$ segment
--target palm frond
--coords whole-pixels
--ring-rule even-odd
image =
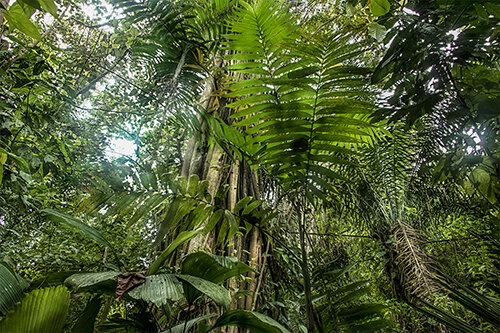
[[[52,209],[45,209],[41,211],[46,214],[51,218],[64,223],[65,224],[75,228],[84,234],[91,239],[99,243],[112,249],[113,247],[100,231],[71,216]]]
[[[471,288],[456,282],[445,282],[441,280],[439,283],[448,293],[448,297],[454,300],[461,305],[467,310],[472,312],[485,321],[491,324],[496,329],[500,328],[500,299],[490,296],[485,295]],[[468,333],[481,331],[473,327],[467,322],[453,314],[453,311],[441,308],[422,299],[418,299],[416,304],[410,304],[419,311],[445,325],[460,332]]]
[[[21,300],[24,294],[24,290],[28,287],[28,284],[3,262],[0,262],[0,314],[6,314],[11,307],[16,303]]]
[[[400,221],[394,228],[396,261],[399,268],[400,279],[403,284],[408,295],[408,300],[416,297],[428,299],[439,291],[438,285],[436,284],[437,276],[429,269],[432,265],[428,255],[423,251],[419,232],[404,222]]]
[[[493,325],[497,328],[500,328],[500,299],[482,294],[472,288],[466,286],[456,282],[449,283],[441,282],[441,283],[449,292],[448,296],[462,305],[468,310],[473,312],[480,317]]]
[[[259,164],[280,180],[284,188],[298,191],[305,190],[308,197],[316,195],[324,199],[324,193],[332,190],[329,181],[342,178],[331,166],[351,163],[345,157],[355,145],[363,142],[363,137],[369,136],[366,129],[373,127],[367,120],[374,106],[365,99],[353,96],[367,95],[364,88],[369,70],[357,65],[353,59],[363,53],[363,44],[352,35],[335,32],[324,38],[304,37],[304,41],[294,42],[299,38],[291,25],[292,17],[269,1],[259,1],[253,5],[243,4],[245,8],[240,11],[237,20],[231,24],[228,47],[235,53],[227,55],[227,59],[235,62],[227,69],[251,77],[228,86],[230,92],[225,96],[238,99],[227,106],[237,110],[232,117],[236,120],[235,126],[245,129],[247,145],[252,152],[256,149],[250,147],[256,145],[260,148],[254,156]]]
[[[317,273],[313,275],[313,286],[317,293],[315,305],[319,313],[324,331],[336,331],[340,329],[353,332],[362,331],[377,331],[389,328],[393,325],[390,321],[384,318],[384,313],[388,308],[384,305],[365,301],[364,299],[370,290],[369,286],[369,282],[365,280],[351,281],[344,282],[345,275],[353,270],[354,265],[349,265],[338,269],[330,270],[328,264],[324,267],[319,266]]]
[[[58,286],[35,290],[30,293],[10,312],[6,316],[0,323],[0,331],[17,333],[26,332],[37,332],[58,333],[62,331],[68,313],[70,302],[70,294],[64,286]]]

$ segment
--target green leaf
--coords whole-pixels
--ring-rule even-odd
[[[195,276],[187,275],[176,274],[176,277],[186,282],[184,285],[184,289],[185,291],[188,304],[193,304],[196,299],[198,298],[198,294],[194,293],[188,293],[189,287],[194,287],[198,291],[203,294],[204,294],[210,298],[217,304],[224,307],[228,307],[231,301],[230,291],[221,286],[212,282]]]
[[[198,191],[198,187],[200,180],[198,175],[197,174],[193,174],[189,179],[188,188],[187,187],[187,192],[189,195],[194,197],[197,193]]]
[[[471,288],[469,288],[456,282],[454,282],[452,286],[450,286],[442,282],[440,283],[449,290],[448,296],[462,305],[468,310],[474,312],[483,319],[491,323],[497,327],[500,327],[500,318],[498,315],[500,312],[500,305],[497,299],[493,299],[478,292]]]
[[[94,333],[94,326],[96,318],[100,310],[102,297],[100,296],[95,296],[90,299],[82,313],[79,316],[76,322],[73,326],[71,330],[72,333]]]
[[[181,272],[184,274],[200,277],[206,280],[219,284],[234,276],[254,270],[251,267],[239,261],[234,257],[223,257],[205,253],[206,252],[199,251],[188,255],[183,262]]]
[[[229,97],[238,97],[246,95],[250,95],[259,93],[263,93],[272,91],[272,88],[271,88],[264,86],[251,86],[253,87],[242,88],[230,93],[228,93],[224,96]]]
[[[220,209],[213,213],[205,227],[203,232],[206,234],[210,232],[220,220],[223,214],[224,214],[224,210],[222,209]]]
[[[390,9],[390,4],[388,0],[371,0],[370,3],[370,9],[371,13],[375,16],[380,16],[384,15],[388,13]]]
[[[192,328],[197,324],[200,322],[213,317],[217,315],[215,314],[209,314],[189,320],[187,322],[183,322],[160,333],[184,333],[191,332],[191,328]]]
[[[450,314],[448,311],[444,311],[433,305],[420,300],[420,301],[424,306],[409,304],[414,308],[428,316],[433,318],[437,321],[449,327],[454,329],[459,332],[468,333],[477,333],[481,332],[481,331],[473,327],[468,323],[462,320],[462,319]]]
[[[236,214],[238,214],[240,210],[244,208],[252,199],[252,197],[244,197],[244,198],[238,201],[235,205],[233,211]]]
[[[238,63],[227,66],[227,68],[228,70],[237,71],[244,69],[252,69],[257,68],[261,69],[261,68],[265,67],[265,64],[257,62],[241,62],[243,63]]]
[[[43,277],[33,280],[30,284],[30,290],[48,287],[63,284],[66,279],[71,276],[80,273],[77,271],[62,271],[58,272],[50,273]]]
[[[40,211],[45,213],[54,220],[61,222],[77,229],[85,235],[95,241],[99,243],[112,249],[113,247],[99,231],[77,219],[65,214],[52,209],[44,209]]]
[[[21,2],[35,9],[36,9],[40,10],[41,8],[39,1],[35,0],[18,0]]]
[[[249,79],[234,83],[229,86],[228,89],[232,91],[236,91],[236,92],[246,88],[254,86],[258,86],[260,87],[264,85],[265,83],[266,82],[259,78],[251,78],[253,79]],[[237,95],[235,96],[239,96],[241,95]]]
[[[246,207],[245,208],[241,213],[241,215],[245,215],[249,214],[255,209],[261,205],[262,201],[260,200],[256,200],[251,203]]]
[[[107,271],[105,272],[81,273],[74,274],[67,278],[64,283],[72,289],[76,291],[103,283],[103,282],[116,280],[116,277],[121,273],[116,271]]]
[[[492,2],[488,2],[484,4],[484,5],[490,14],[494,16],[496,19],[500,19],[500,7],[498,4],[490,3]]]
[[[176,215],[179,208],[185,201],[182,197],[178,196],[173,198],[173,200],[168,207],[168,209],[164,215],[163,215],[159,230],[157,235],[153,244],[154,247],[158,246],[165,236],[168,231],[174,224],[174,220]]]
[[[146,274],[147,275],[152,275],[156,273],[164,263],[177,247],[190,240],[203,231],[201,230],[192,230],[190,231],[184,231],[179,234],[174,241],[172,241],[169,245],[159,256],[150,266]]]
[[[383,310],[387,309],[386,305],[378,304],[366,303],[368,304],[362,304],[340,310],[337,315],[342,318],[343,321],[348,321],[350,322],[354,320],[358,320],[371,317],[375,315],[380,315]]]
[[[168,300],[177,301],[183,297],[182,285],[173,274],[160,274],[158,275],[150,275],[146,277],[146,281],[142,284],[136,287],[129,292],[128,295],[136,299],[141,299],[145,301],[154,303],[157,307],[166,304]]]
[[[475,3],[474,5],[477,15],[483,18],[484,19],[488,19],[488,14],[485,9],[482,5],[478,4]]]
[[[242,310],[233,310],[226,312],[220,317],[211,329],[228,326],[234,326],[248,329],[252,332],[257,333],[288,333],[289,331],[284,327],[273,319],[257,312]]]
[[[198,203],[199,202],[191,199],[183,199],[182,201],[181,199],[179,206],[171,223],[171,227],[175,226],[178,223],[188,214],[189,214]]]
[[[239,226],[239,220],[236,219],[233,213],[232,214],[229,210],[225,210],[225,216],[229,224],[229,230],[226,237],[226,243],[233,239],[234,235],[239,231],[240,224]]]
[[[375,22],[372,22],[372,23],[368,25],[368,35],[372,37],[379,42],[383,41],[387,33],[387,29],[382,25],[379,24]]]
[[[15,163],[17,167],[25,172],[29,173],[30,171],[30,167],[27,161],[24,159],[20,157],[5,150],[0,147],[0,156],[1,160],[4,160],[4,162],[10,157]],[[0,163],[1,164],[3,164],[4,163]]]
[[[32,38],[37,40],[41,40],[41,35],[38,27],[34,23],[30,21],[30,15],[27,15],[20,4],[16,2],[11,6],[10,6],[8,10],[3,13],[5,18],[6,18],[9,25],[19,30],[27,35]]]
[[[57,333],[61,332],[65,323],[69,308],[70,300],[70,294],[64,286],[58,286],[34,290],[23,299],[4,319],[0,324],[0,332],[19,333],[39,332],[50,333]]]
[[[159,194],[155,192],[145,201],[139,204],[139,207],[135,211],[133,215],[129,219],[127,225],[127,229],[134,224],[139,220],[144,217],[152,211],[158,208],[165,200],[164,196]],[[118,218],[122,217],[119,214]]]
[[[317,72],[319,69],[319,67],[315,66],[310,66],[312,67],[308,67],[304,68],[288,73],[288,77],[292,79],[296,79],[305,77]]]
[[[224,212],[224,217],[220,226],[219,232],[218,233],[216,243],[218,245],[222,243],[225,240],[228,233],[230,227],[229,222],[227,218],[227,214],[225,209]]]
[[[208,217],[212,214],[214,207],[210,206],[208,206],[205,204],[200,204],[197,208],[196,207],[190,215],[188,220],[186,221],[189,222],[185,226],[186,229],[191,230],[189,229],[194,229],[199,225],[206,221]]]
[[[353,325],[346,330],[346,332],[352,333],[363,332],[377,332],[381,330],[389,327],[392,323],[391,321],[384,319],[377,319],[375,320],[369,321],[365,323],[357,325]]]
[[[57,17],[57,9],[58,9],[53,0],[39,0],[40,4],[42,8],[43,9],[51,14],[52,16]]]
[[[0,314],[6,314],[7,312],[13,305],[21,300],[24,294],[24,290],[27,288],[28,284],[4,263],[0,262]]]

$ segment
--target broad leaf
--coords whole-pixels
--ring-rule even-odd
[[[58,272],[50,273],[47,275],[43,277],[33,280],[30,284],[30,290],[48,287],[50,286],[54,286],[63,284],[66,279],[71,276],[80,272],[76,271],[61,271],[63,272]]]
[[[287,329],[273,319],[257,312],[242,310],[233,310],[226,312],[220,317],[211,329],[228,326],[234,326],[248,329],[252,332],[257,333],[285,333],[289,332]]]
[[[0,332],[19,333],[34,333],[38,332],[51,333],[57,333],[61,332],[65,323],[69,308],[70,300],[70,294],[64,286],[58,286],[34,290],[29,294],[10,312],[7,315],[0,324]]]
[[[146,277],[146,281],[129,292],[128,295],[136,299],[141,299],[145,301],[154,303],[155,305],[160,306],[167,303],[168,300],[175,301],[181,299],[183,295],[182,285],[173,274],[160,274],[158,275],[151,275]]]
[[[11,26],[19,30],[34,39],[39,40],[41,39],[41,35],[37,26],[30,20],[29,15],[26,14],[21,5],[17,2],[10,6],[8,10],[3,13],[9,24]]]
[[[212,299],[215,303],[221,306],[228,307],[231,301],[231,296],[229,291],[223,287],[210,281],[197,277],[188,275],[176,274],[175,276],[185,282],[184,287],[186,294],[187,299],[189,304],[193,304],[198,297],[198,295],[192,293],[188,294],[185,290],[190,286],[194,287],[196,290]]]
[[[190,231],[184,231],[179,234],[176,239],[169,244],[169,245],[159,256],[150,266],[146,274],[147,275],[152,275],[156,273],[172,253],[181,245],[190,240],[203,231],[201,230],[192,230]]]
[[[81,313],[78,318],[76,322],[71,329],[71,333],[94,333],[94,326],[96,318],[100,310],[101,306],[101,300],[102,300],[101,296],[95,296],[90,299],[85,308]]]
[[[69,277],[65,280],[65,284],[70,287],[76,291],[86,288],[101,284],[105,282],[114,281],[116,282],[116,277],[122,273],[115,271],[106,271],[108,272],[85,273],[81,273],[75,274]]]
[[[195,253],[190,254],[183,260],[181,273],[199,277],[218,284],[234,276],[254,270],[251,267],[239,261],[234,257],[223,257],[205,253],[200,251]]]
[[[368,25],[368,34],[372,37],[379,42],[383,41],[387,33],[387,31],[385,27],[375,22],[372,22],[372,23]]]
[[[54,2],[53,0],[39,0],[40,6],[41,4],[42,9],[48,12],[53,16],[56,17],[57,15],[57,7]]]
[[[3,263],[0,263],[0,313],[4,314],[16,303],[21,300],[24,294],[24,291],[28,285],[26,282],[13,271]]]
[[[390,4],[388,0],[371,0],[370,3],[370,10],[374,16],[380,16],[384,15],[388,13],[390,9]]]

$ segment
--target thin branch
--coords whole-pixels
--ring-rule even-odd
[[[424,241],[423,240],[422,244],[430,244],[446,242],[453,242],[469,240],[474,239],[478,239],[475,237],[455,237],[453,238],[436,240]]]
[[[109,73],[115,74],[112,71],[125,57],[129,52],[129,50],[126,50],[123,54],[109,69],[97,63],[96,64],[97,66],[105,69],[105,71],[92,80],[86,86],[78,91],[73,98],[75,98],[80,95],[87,92],[92,86],[103,78]]]
[[[77,85],[78,83],[78,82],[80,79],[86,66],[90,59],[97,49],[97,47],[101,39],[102,33],[101,29],[92,49],[82,66],[76,80],[75,81]]]
[[[143,93],[148,97],[149,97],[155,101],[161,106],[165,108],[168,106],[162,101],[151,93],[140,87],[131,81],[120,74],[113,71],[113,68],[110,69],[106,67],[99,64],[95,64],[99,67],[106,70],[109,73],[117,77],[122,80],[126,83],[139,90]],[[175,116],[175,114],[170,111],[166,110],[171,114],[169,115]]]
[[[270,242],[268,241],[266,245],[266,248],[263,261],[262,267],[260,272],[258,281],[253,297],[252,302],[252,306],[251,310],[254,311],[255,309],[259,291],[261,286],[264,275],[264,271],[266,267],[267,259],[270,247]]]
[[[107,113],[129,114],[144,116],[154,115],[160,113],[160,111],[154,111],[145,113],[145,112],[124,111],[113,110],[109,110],[97,107],[88,108],[79,106],[75,104],[76,103],[70,101],[66,101],[74,107],[78,109],[84,110],[87,111],[101,111]]]
[[[72,19],[71,21],[73,21],[86,28],[94,29],[99,28],[106,26],[113,26],[113,22],[106,22],[99,24],[90,25],[80,20],[76,19]]]
[[[373,239],[373,237],[371,236],[365,235],[345,234],[326,233],[308,232],[305,234],[310,235],[321,236],[340,237],[345,237],[360,238],[364,238]],[[287,231],[288,233],[293,234],[297,234],[300,232]]]

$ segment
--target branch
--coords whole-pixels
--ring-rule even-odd
[[[346,234],[325,233],[310,232],[305,233],[308,235],[324,236],[339,237],[345,237],[360,238],[364,238],[373,239],[373,237],[371,236],[366,235]],[[288,233],[293,234],[298,234],[298,232],[288,231],[287,230]]]
[[[96,64],[97,66],[106,69],[104,70],[106,71],[99,75],[95,78],[85,87],[81,89],[72,97],[75,98],[82,94],[87,92],[92,86],[103,78],[109,73],[115,74],[111,72],[125,57],[129,52],[129,50],[126,50],[123,54],[109,69],[98,64]]]

